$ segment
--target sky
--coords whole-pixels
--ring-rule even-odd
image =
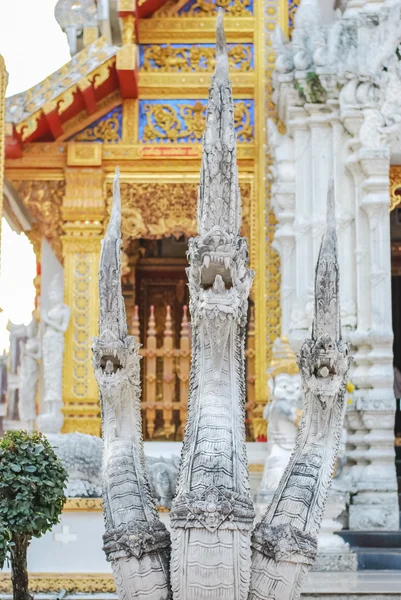
[[[7,96],[26,90],[42,80],[70,60],[67,38],[58,25],[54,18],[54,6],[58,0],[0,0],[0,53],[4,56],[9,77]]]
[[[70,60],[67,40],[54,18],[54,6],[58,0],[0,0],[0,53],[4,58],[9,76],[7,91],[7,97],[28,89],[45,78]],[[13,232],[3,218],[2,223],[2,238],[0,274],[0,305],[4,311],[0,316],[0,354],[8,345],[8,335],[6,325],[9,319],[16,323],[29,323],[34,305],[34,292],[33,279],[36,273],[35,260],[32,247],[25,235]]]

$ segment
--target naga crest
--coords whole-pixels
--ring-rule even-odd
[[[107,391],[127,380],[134,371],[138,359],[137,350],[139,346],[135,338],[128,335],[125,309],[121,286],[121,205],[119,181],[119,170],[117,166],[114,180],[112,213],[102,245],[99,272],[99,294],[100,304],[99,327],[99,337],[94,337],[92,346],[93,356],[93,363],[96,380],[103,391]]]
[[[347,375],[351,361],[348,342],[344,341],[341,336],[339,285],[339,267],[337,255],[337,240],[335,224],[334,183],[330,179],[327,202],[327,220],[325,232],[323,236],[315,273],[315,294],[314,315],[311,339],[306,340],[302,346],[298,359],[304,390],[317,395],[323,406],[329,397],[334,397],[346,385]]]
[[[248,269],[248,250],[246,238],[240,237],[241,215],[241,201],[236,160],[236,139],[234,127],[234,108],[228,66],[228,58],[223,25],[223,14],[219,11],[216,27],[216,67],[209,93],[209,98],[206,117],[206,127],[203,143],[203,151],[198,198],[197,218],[199,235],[189,240],[188,258],[190,267],[187,272],[192,288],[192,299],[199,298],[195,292],[212,288],[216,294],[225,295],[223,288],[236,290],[231,294],[240,293],[238,306],[246,303],[254,273]],[[192,302],[191,313],[196,309]]]

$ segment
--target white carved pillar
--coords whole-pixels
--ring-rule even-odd
[[[328,181],[333,174],[333,156],[331,118],[331,112],[325,104],[310,104],[306,106],[309,113],[309,121],[311,136],[311,177],[312,181],[311,192],[311,206],[312,210],[309,214],[309,218],[312,224],[312,249],[311,264],[315,264],[317,259],[323,233],[325,226],[325,203],[321,200],[326,197]]]
[[[295,233],[295,269],[293,273],[295,280],[295,295],[291,317],[290,334],[290,341],[294,350],[298,350],[302,342],[308,334],[308,315],[307,306],[311,299],[311,288],[313,280],[313,268],[311,230],[312,200],[311,153],[311,135],[308,120],[308,113],[301,107],[291,107],[291,119],[289,124],[294,140],[296,193],[294,229]]]
[[[361,422],[365,429],[364,454],[369,463],[361,472],[357,484],[358,492],[350,509],[350,529],[381,529],[390,530],[399,528],[399,514],[396,476],[394,458],[394,424],[395,402],[393,390],[392,318],[391,305],[391,275],[389,205],[389,152],[387,148],[373,150],[364,148],[359,151],[359,156],[363,179],[361,186],[362,191],[360,204],[368,219],[369,278],[365,280],[365,294],[370,294],[370,321],[369,334],[366,340],[369,344],[370,350],[366,358],[370,363],[364,367],[365,384],[371,389],[360,389],[355,398],[356,408],[360,413]]]
[[[340,298],[341,302],[341,320],[344,333],[353,331],[356,326],[356,305],[355,260],[350,259],[354,256],[355,242],[355,204],[354,181],[347,171],[346,166],[346,159],[348,152],[347,146],[350,138],[339,118],[339,113],[335,112],[332,116],[333,171],[333,175],[335,183],[335,195],[337,215],[337,226],[339,261],[341,276]]]
[[[280,287],[281,315],[281,335],[285,337],[289,336],[291,313],[295,289],[294,275],[295,263],[295,234],[294,230],[295,204],[295,176],[294,153],[294,141],[287,135],[280,135],[276,129],[272,135],[275,139],[274,149],[275,157],[275,176],[272,188],[272,205],[278,222],[276,227],[274,239],[274,246],[280,257],[281,282]],[[275,125],[269,123],[269,133]]]

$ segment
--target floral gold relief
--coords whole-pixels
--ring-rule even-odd
[[[196,219],[197,183],[135,183],[121,182],[122,216],[122,235],[133,238],[158,239],[172,235],[178,238],[183,234],[190,237],[196,234]],[[249,236],[250,228],[250,217],[251,187],[250,183],[241,182],[240,186],[243,205],[243,229]],[[107,184],[107,212],[111,215],[112,197],[112,185]]]
[[[23,180],[17,181],[13,180],[13,185],[27,208],[38,224],[38,228],[42,236],[47,239],[60,262],[62,262],[61,237],[63,232],[62,227],[62,223],[61,208],[65,191],[65,181],[31,181]]]
[[[192,72],[213,71],[215,64],[215,50],[213,45],[182,45],[176,46],[169,44],[153,45],[142,46],[141,51],[141,67],[143,71],[150,72]],[[234,72],[239,71],[244,72],[253,69],[253,48],[251,44],[230,44],[228,54],[230,67]]]

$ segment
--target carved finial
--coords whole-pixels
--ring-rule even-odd
[[[140,335],[139,314],[139,309],[138,305],[135,305],[134,309],[134,313],[132,323],[132,335],[137,338],[138,343],[140,340]]]
[[[150,307],[150,314],[148,324],[147,336],[155,336],[156,334],[156,327],[154,310],[154,306],[152,304]]]
[[[164,337],[172,337],[173,332],[172,329],[171,306],[167,306],[166,309],[166,317],[165,324]]]
[[[334,189],[334,181],[330,178],[328,187],[327,206],[326,229],[323,236],[315,273],[315,303],[314,318],[312,330],[312,338],[316,339],[320,336],[327,334],[331,335],[335,341],[341,339],[340,316],[339,285],[339,272],[335,212]]]
[[[121,204],[119,180],[119,170],[117,166],[115,173],[113,191],[113,204],[111,216],[102,245],[99,273],[99,286],[100,306],[99,327],[100,335],[106,330],[111,331],[117,338],[122,339],[127,336],[127,328],[124,301],[122,294],[121,279]]]
[[[213,228],[218,227],[231,234],[238,235],[241,223],[241,206],[236,159],[236,139],[234,125],[234,106],[229,78],[228,57],[223,24],[223,13],[219,10],[216,26],[216,66],[209,91],[209,99],[206,114],[206,127],[203,142],[203,151],[198,203],[198,229],[200,235],[204,235]]]
[[[186,305],[184,305],[183,308],[183,315],[181,324],[181,328],[180,335],[182,338],[185,337],[189,337],[189,323],[187,313],[188,309]]]

